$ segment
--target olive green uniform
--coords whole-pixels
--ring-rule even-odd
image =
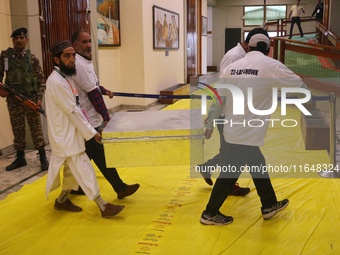
[[[6,50],[1,52],[0,61],[0,81],[3,81],[4,75],[6,72],[6,78],[4,83],[18,92],[32,100],[36,104],[38,100],[42,100],[45,89],[45,82],[43,73],[38,58],[28,50],[23,50],[18,56],[13,48],[9,48]],[[14,146],[17,151],[24,151],[26,146],[25,131],[25,115],[29,126],[34,146],[37,149],[43,148],[46,144],[43,137],[42,127],[39,112],[37,112],[24,105],[12,95],[9,95],[6,100],[10,118],[14,139]]]

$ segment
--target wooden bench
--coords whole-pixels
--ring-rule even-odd
[[[190,94],[190,84],[179,84],[172,86],[164,90],[160,91],[160,95],[186,95]],[[161,104],[171,104],[180,99],[171,99],[161,98],[160,101]]]
[[[330,130],[329,126],[324,117],[319,109],[308,110],[313,114],[310,116],[306,116],[302,114],[301,117],[301,128],[306,150],[329,150],[330,144]]]

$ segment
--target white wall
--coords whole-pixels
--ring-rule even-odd
[[[340,36],[340,28],[339,21],[340,23],[339,15],[340,1],[332,1],[330,8],[330,31],[337,36]]]
[[[184,69],[185,69],[183,61],[185,50],[184,14],[183,1],[179,0],[172,1],[152,0],[143,0],[143,22],[144,32],[143,30],[144,42],[144,60],[145,82],[145,93],[159,93],[159,91],[176,84],[184,82]],[[161,7],[179,14],[179,49],[169,50],[167,55],[165,50],[157,50],[153,49],[153,29],[152,6],[155,5]],[[146,100],[147,104],[156,100]]]
[[[2,37],[0,41],[0,50],[4,50],[12,46],[12,41],[10,38],[12,31],[11,19],[10,14],[10,5],[9,0],[0,0],[0,8],[1,12],[0,17],[1,31]],[[0,98],[0,117],[1,121],[0,128],[1,132],[0,133],[0,149],[10,146],[13,142],[13,137],[9,120],[9,115],[7,110],[7,106],[4,98]]]
[[[202,57],[201,61],[202,71],[201,73],[203,74],[207,73],[207,69],[208,61],[207,55],[208,39],[208,34],[207,36],[203,36],[201,35],[202,40],[201,43],[201,57]],[[208,17],[207,4],[207,0],[202,0],[202,16],[209,18]],[[198,34],[202,34],[200,30]],[[209,24],[209,20],[208,18],[208,22]],[[209,31],[209,30],[210,29],[206,30]]]
[[[147,0],[141,1],[129,0],[120,1],[121,35],[121,47],[98,48],[99,64],[99,73],[101,84],[113,91],[132,93],[138,93],[159,94],[159,91],[176,84],[184,82],[184,63],[183,63],[185,47],[184,40],[184,29],[183,0],[174,0],[170,2],[159,0]],[[165,50],[153,50],[153,31],[152,8],[153,4],[180,14],[179,22],[180,44],[179,49],[169,51],[169,56],[165,56]],[[109,108],[122,104],[127,105],[140,105],[145,106],[157,100],[155,99],[149,99],[116,97],[112,100],[105,99]]]
[[[40,37],[41,39],[40,26],[40,20],[38,16],[33,16],[35,17],[29,17],[27,23],[28,21],[28,27],[30,28],[29,33],[30,42],[29,45],[29,49],[37,56],[40,61],[40,62],[42,66],[42,50],[41,52],[42,47]],[[39,14],[39,5],[38,1],[30,1],[28,2],[27,3],[27,13],[36,15]],[[35,40],[34,38],[39,38],[39,40]],[[16,0],[21,2],[23,1],[21,0]]]
[[[207,66],[212,66],[213,64],[213,35],[210,33],[208,33],[207,38],[207,48],[206,52],[207,56]],[[208,7],[207,9],[208,25],[208,32],[211,32],[212,30],[212,7]]]

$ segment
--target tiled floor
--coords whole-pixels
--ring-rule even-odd
[[[2,158],[0,160],[0,200],[4,199],[9,194],[17,191],[21,189],[24,184],[32,182],[41,177],[45,175],[48,171],[41,171],[40,166],[39,156],[36,151],[32,150],[25,150],[25,157],[28,165],[11,171],[6,171],[5,167],[10,164],[15,160],[15,154],[10,155]],[[50,151],[49,146],[46,146],[46,153],[49,160],[50,157]]]

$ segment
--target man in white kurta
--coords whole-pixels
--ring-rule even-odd
[[[69,41],[61,41],[52,46],[51,49],[55,66],[53,71],[46,81],[47,87],[45,96],[48,125],[48,133],[52,152],[50,164],[48,171],[46,190],[47,194],[60,186],[60,169],[65,163],[62,187],[62,191],[55,203],[54,208],[58,210],[62,210],[74,212],[78,212],[83,209],[73,204],[67,197],[70,191],[78,189],[79,184],[89,199],[95,201],[100,209],[102,217],[110,217],[119,213],[125,206],[113,205],[106,202],[101,198],[95,173],[92,164],[85,152],[85,141],[94,137],[97,142],[100,142],[101,136],[90,124],[82,113],[78,105],[78,95],[75,87],[72,83],[72,75],[76,74],[75,63],[75,51]]]
[[[97,131],[89,124],[79,108],[76,104],[76,97],[72,92],[71,88],[72,84],[72,80],[67,76],[63,78],[56,67],[48,79],[48,89],[46,89],[46,110],[48,118],[48,133],[52,150],[51,161],[46,188],[48,192],[54,190],[60,186],[59,170],[66,160],[72,172],[65,171],[66,176],[64,176],[63,189],[78,189],[78,185],[85,187],[84,192],[91,200],[99,195],[99,189],[94,171],[90,161],[83,159],[78,163],[76,159],[85,155],[85,140],[89,140],[96,135]],[[76,165],[80,163],[82,167],[71,167],[71,165]],[[79,170],[83,171],[80,174]]]

